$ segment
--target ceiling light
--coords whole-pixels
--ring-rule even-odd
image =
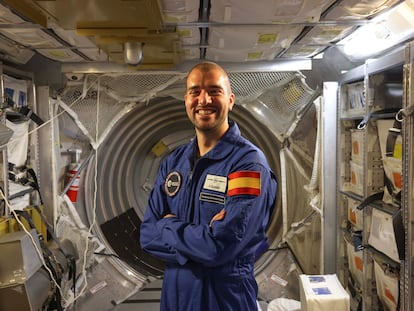
[[[395,8],[374,18],[370,24],[361,27],[344,39],[337,43],[338,48],[344,52],[348,57],[354,60],[362,60],[377,55],[393,46],[405,41],[414,36],[414,0],[410,0],[402,3]]]
[[[141,63],[143,59],[143,54],[142,50],[143,46],[143,43],[139,42],[125,42],[124,45],[124,62],[129,65],[137,66],[137,65],[141,64]]]

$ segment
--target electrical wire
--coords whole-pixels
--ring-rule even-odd
[[[98,179],[97,181],[98,163],[98,154],[97,149],[95,154],[94,171],[94,186],[93,201],[92,220],[87,233],[91,234],[92,230],[96,223],[97,193]],[[87,238],[84,252],[83,256],[82,275],[84,280],[84,284],[79,293],[73,299],[74,303],[84,294],[86,290],[88,285],[86,272],[87,258],[87,253],[89,249],[89,239]],[[99,92],[97,92],[97,105],[96,116],[95,141],[97,141],[99,132],[99,112],[100,104],[99,106],[100,99]],[[99,91],[100,85],[100,79],[97,79],[98,82],[97,87]]]
[[[25,233],[30,239],[33,246],[37,254],[40,261],[41,261],[42,265],[46,270],[49,274],[50,278],[59,291],[62,292],[61,288],[54,276],[54,274],[45,261],[43,255],[43,251],[39,249],[39,248],[31,233],[29,232],[21,220],[16,212],[11,206],[9,202],[5,197],[3,190],[3,189],[0,188],[0,194],[6,205],[9,209],[13,215],[17,222]]]
[[[112,253],[110,253],[94,252],[95,255],[105,256],[108,257],[113,257],[121,260],[123,259],[116,254]]]
[[[63,294],[63,290],[54,276],[52,271],[44,260],[42,250],[39,249],[33,237],[20,220],[15,210],[11,206],[9,202],[6,198],[2,188],[0,188],[0,193],[5,203],[5,205],[13,215],[22,229],[29,237],[43,266],[48,273],[53,283],[59,291],[61,298],[66,305],[76,302],[85,292],[88,284],[86,275],[87,255],[89,248],[89,237],[96,222],[97,181],[97,154],[96,152],[95,165],[95,189],[93,201],[93,220],[89,227],[88,231],[89,235],[85,237],[86,244],[83,256],[82,275],[84,279],[84,285],[79,293],[71,299],[66,299]],[[50,124],[62,115],[67,112],[64,108],[60,113],[58,113],[31,131],[28,132],[28,136],[35,133],[45,126]],[[97,103],[96,126],[96,141],[98,136],[99,122],[99,93],[98,91]],[[82,100],[83,96],[82,95],[66,107],[70,108]],[[84,93],[95,86],[96,82],[90,84],[87,89],[84,82]],[[0,149],[7,147],[10,141],[5,144],[0,145]],[[100,80],[98,77],[97,84],[98,90],[100,85]]]

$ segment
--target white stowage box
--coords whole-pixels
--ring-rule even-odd
[[[182,0],[174,1],[162,0],[161,5],[164,17],[164,21],[169,22],[194,22],[198,20],[199,1],[195,0]]]
[[[300,38],[299,44],[310,45],[328,44],[339,40],[344,37],[344,35],[353,27],[348,25],[326,25],[322,26],[314,26],[301,40]]]
[[[268,48],[260,49],[262,48],[244,49],[240,49],[234,50],[232,49],[224,51],[223,49],[209,47],[206,52],[206,59],[218,62],[221,61],[233,62],[248,61],[252,61],[273,60],[278,52],[279,52],[283,49]]]
[[[342,286],[335,274],[331,274],[329,275],[300,275],[300,296],[302,311],[346,311],[350,310],[350,296]]]
[[[364,19],[374,15],[385,7],[391,7],[399,1],[397,0],[378,0],[362,1],[349,0],[345,1],[341,1],[330,10],[326,16],[327,20],[353,20]]]
[[[211,4],[210,21],[217,22],[232,22],[255,23],[253,22],[276,23],[309,22],[315,22],[319,21],[321,13],[335,1],[329,0],[277,0],[263,0],[259,1],[241,0],[212,0]]]
[[[223,48],[236,50],[246,48],[284,48],[289,47],[295,38],[299,35],[302,30],[302,27],[295,26],[279,25],[263,26],[257,25],[259,26],[225,26],[215,27],[213,26],[209,28],[209,45],[212,47],[223,49]]]
[[[177,26],[176,30],[183,45],[190,45],[195,46],[199,44],[200,40],[200,32],[198,28],[196,27],[183,27]]]

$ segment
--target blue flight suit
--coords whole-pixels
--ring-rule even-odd
[[[266,238],[265,231],[275,203],[277,185],[275,177],[268,165],[264,155],[258,148],[241,136],[237,123],[230,122],[230,128],[214,148],[201,158],[196,159],[197,149],[196,137],[187,144],[176,149],[161,164],[153,189],[150,194],[143,222],[140,231],[141,248],[166,262],[161,299],[161,311],[198,311],[257,310],[256,302],[258,289],[254,274],[255,251]],[[224,219],[212,221],[213,216],[219,213],[223,208],[226,212]],[[171,218],[162,218],[169,213],[176,214]]]

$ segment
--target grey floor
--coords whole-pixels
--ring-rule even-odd
[[[161,293],[162,279],[151,283],[146,287],[125,301],[121,304],[116,306],[113,310],[116,311],[160,311],[160,297]],[[263,302],[259,302],[260,307],[262,311],[267,311],[267,303]]]
[[[116,306],[113,310],[116,311],[160,311],[160,300],[162,281],[156,281],[151,283],[140,291],[134,295],[129,298],[121,304]]]

